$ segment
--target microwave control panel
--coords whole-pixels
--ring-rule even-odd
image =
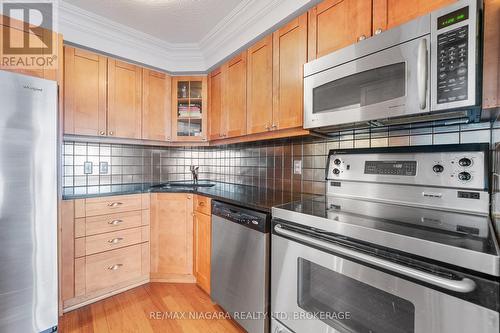
[[[438,35],[437,62],[437,103],[439,104],[468,100],[468,27],[467,25]]]

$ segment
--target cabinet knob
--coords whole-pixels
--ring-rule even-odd
[[[109,266],[108,265],[107,269],[110,270],[114,271],[118,269],[124,265],[122,264],[117,264]]]
[[[277,125],[274,124],[270,127],[273,129],[277,129]]]
[[[265,129],[269,131],[271,128],[269,125],[270,124],[266,124],[265,128],[267,128]]]
[[[123,220],[117,219],[118,220],[113,220],[108,222],[108,224],[115,226],[121,223],[123,223]]]
[[[112,136],[114,133],[113,131],[109,131],[109,133],[108,134]]]
[[[171,137],[169,135],[167,138],[167,141],[170,141],[171,139]]]
[[[366,39],[366,35],[361,35],[360,37],[359,35],[358,41],[362,41]]]
[[[119,237],[116,238],[108,240],[108,243],[112,244],[116,244],[123,240],[123,238]]]
[[[377,30],[376,28],[375,35],[377,35],[381,34],[383,30],[381,29],[383,28],[378,28]]]
[[[104,135],[107,133],[104,131],[100,131],[99,133],[100,135]]]

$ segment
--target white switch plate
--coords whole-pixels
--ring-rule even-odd
[[[302,173],[302,160],[294,160],[293,163],[293,171],[295,175],[301,175]]]

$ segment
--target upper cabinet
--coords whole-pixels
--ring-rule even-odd
[[[273,130],[301,127],[303,123],[303,66],[307,61],[307,14],[303,14],[280,29],[273,34],[273,77],[273,122],[271,126]]]
[[[174,141],[207,141],[207,78],[206,76],[198,77],[172,77],[172,134]]]
[[[247,134],[262,133],[270,130],[273,123],[273,42],[271,34],[248,49],[247,54]]]
[[[107,135],[107,118],[106,114],[107,104],[106,88],[107,82],[107,58],[97,54],[66,46],[64,49],[64,65],[65,69],[64,74],[64,133],[78,135]]]
[[[246,77],[246,72],[247,68],[246,61],[246,52],[243,53],[233,59],[223,66],[223,75],[227,76],[223,79],[222,117],[225,117],[225,128],[223,131],[223,135],[227,138],[240,136],[246,134],[246,86],[247,82]]]
[[[326,0],[309,10],[309,47],[308,52],[310,61],[327,54],[369,37],[372,30],[372,0]],[[398,1],[401,3],[407,3],[407,1]]]
[[[141,139],[142,121],[142,68],[137,66],[113,59],[108,59],[108,135],[116,137],[127,138]]]
[[[209,139],[214,140],[223,139],[223,128],[225,128],[225,120],[222,116],[222,72],[221,68],[215,70],[210,74],[209,81]]]
[[[171,141],[171,77],[167,74],[154,71],[147,69],[143,69],[143,93],[142,134],[142,138],[146,140]]]
[[[500,20],[500,0],[484,0],[484,33],[483,66],[483,108],[498,108],[500,105],[500,39],[500,24],[498,23]]]
[[[373,0],[373,33],[377,34],[394,27],[405,23],[435,10],[441,7],[448,5],[457,1],[458,0],[414,0],[410,1],[392,0]]]

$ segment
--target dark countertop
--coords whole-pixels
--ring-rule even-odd
[[[318,195],[287,192],[244,185],[232,184],[214,181],[200,181],[200,183],[212,183],[216,185],[212,187],[199,187],[195,188],[179,187],[160,187],[147,183],[115,185],[100,186],[64,187],[62,195],[63,200],[81,199],[95,197],[145,193],[192,193],[207,196],[220,201],[270,213],[272,207],[299,200],[306,200],[317,196]]]

